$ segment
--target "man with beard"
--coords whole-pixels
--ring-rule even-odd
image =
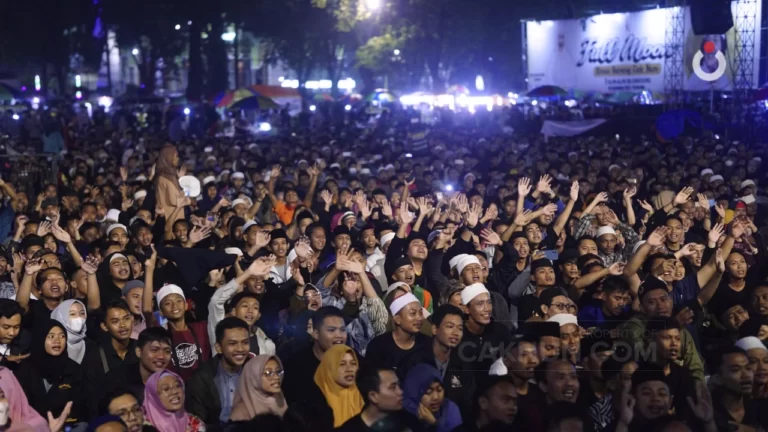
[[[515,422],[519,412],[518,405],[518,397],[514,382],[507,376],[487,376],[480,381],[479,388],[475,396],[477,401],[475,417],[465,421],[466,430],[472,432],[509,430]]]
[[[556,282],[556,277],[552,261],[546,258],[541,258],[533,261],[530,266],[531,278],[531,282],[534,286],[534,292],[521,297],[518,304],[518,323],[523,322],[533,316],[541,316],[541,304],[540,295],[546,289],[554,286]]]
[[[121,419],[125,425],[127,432],[157,431],[152,426],[144,425],[144,413],[141,404],[133,394],[129,390],[123,389],[117,389],[101,400],[99,412],[102,413],[106,412]]]
[[[505,376],[510,377],[514,384],[518,400],[518,408],[522,411],[526,412],[531,409],[527,406],[531,404],[537,405],[541,403],[541,392],[533,386],[534,371],[540,363],[537,351],[535,335],[524,334],[521,339],[512,345],[503,356],[496,361],[490,368],[489,375]],[[532,426],[524,418],[518,417],[515,423],[516,429],[527,430]]]
[[[507,343],[509,332],[506,327],[492,320],[492,304],[490,294],[483,284],[478,283],[467,286],[461,291],[462,308],[467,316],[462,341],[459,348],[459,352],[471,366],[477,375],[485,375],[492,365],[501,354],[500,349]]]
[[[289,405],[294,401],[301,399],[306,385],[313,381],[315,373],[325,352],[334,345],[347,343],[347,332],[343,314],[338,308],[331,306],[324,306],[317,310],[312,318],[313,331],[312,332],[313,344],[304,348],[293,356],[283,360],[285,376],[282,388]]]
[[[210,425],[226,423],[229,419],[233,403],[234,396],[243,366],[249,357],[249,325],[239,318],[235,317],[227,317],[217,324],[216,329],[215,357],[201,366],[187,383],[185,405],[188,412],[201,418],[205,423]]]
[[[456,348],[462,339],[463,331],[463,312],[456,306],[448,304],[438,307],[434,314],[430,316],[431,326],[433,336],[430,350],[423,350],[409,357],[404,362],[401,375],[407,375],[409,369],[416,364],[421,363],[429,364],[435,367],[441,375],[445,390],[445,397],[457,404],[462,412],[463,417],[469,418],[472,406],[472,395],[474,391],[475,381],[468,364],[463,361]]]
[[[123,297],[133,316],[133,328],[131,334],[131,339],[137,340],[139,335],[146,327],[146,322],[141,310],[142,306],[142,300],[144,288],[144,282],[139,280],[128,281],[123,287]]]
[[[171,361],[171,337],[168,330],[158,327],[150,327],[143,331],[140,335],[135,348],[135,354],[139,361],[124,364],[118,368],[110,370],[104,381],[108,389],[125,388],[129,390],[134,394],[143,398],[145,384],[152,374],[167,369]]]
[[[632,347],[634,352],[641,352],[648,343],[647,326],[649,321],[661,317],[672,317],[673,302],[665,282],[656,277],[650,276],[642,283],[638,290],[638,295],[642,313],[631,317],[617,328],[622,341]],[[680,350],[678,364],[688,369],[696,380],[703,381],[705,376],[702,362],[694,343],[693,339],[687,329],[683,328],[680,333],[681,337]],[[681,325],[691,323],[693,314],[685,307],[674,317]]]
[[[374,367],[395,369],[399,371],[406,358],[422,351],[428,351],[431,347],[429,338],[421,333],[424,317],[421,304],[417,298],[411,293],[407,293],[393,300],[389,307],[394,327],[392,331],[381,334],[369,342],[366,353],[366,360]]]

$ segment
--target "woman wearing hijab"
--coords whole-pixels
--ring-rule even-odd
[[[28,399],[30,405],[42,416],[46,416],[49,411],[55,416],[60,416],[65,409],[68,402],[72,402],[71,410],[66,422],[69,426],[81,422],[87,421],[88,404],[86,398],[83,374],[81,366],[69,357],[68,352],[66,328],[59,322],[53,319],[48,319],[32,332],[30,355],[28,359],[21,362],[15,374]]]
[[[355,381],[359,366],[358,359],[353,349],[345,345],[334,345],[325,352],[314,376],[314,381],[319,389],[332,412],[334,428],[338,428],[348,420],[361,412],[364,405],[362,397],[356,385]]]
[[[8,405],[7,410],[8,422],[1,428],[5,431],[10,432],[32,431],[37,432],[49,432],[49,427],[47,421],[33,408],[29,404],[27,397],[24,391],[16,378],[10,370],[4,367],[0,367],[0,391],[2,391],[2,399],[6,400]]]
[[[168,370],[162,370],[152,374],[145,384],[143,405],[145,420],[160,432],[202,432],[206,430],[205,425],[200,418],[186,412],[184,407],[185,397],[184,383],[180,376]]]
[[[424,431],[447,432],[453,431],[463,423],[458,406],[453,402],[445,398],[445,390],[439,373],[435,367],[427,364],[419,364],[410,369],[405,380],[403,390],[403,403],[404,409],[418,418],[424,426]]]
[[[81,364],[86,352],[86,344],[85,340],[87,327],[86,322],[87,318],[85,306],[81,301],[72,299],[63,302],[53,310],[51,317],[62,325],[66,329],[67,337],[67,351],[69,358],[79,364]]]
[[[249,360],[245,365],[241,374],[234,397],[230,421],[248,421],[259,415],[270,414],[283,417],[288,407],[287,403],[283,395],[281,388],[284,370],[278,357],[270,355],[259,355]]]
[[[166,221],[166,227],[172,227],[176,220],[184,218],[183,208],[178,208],[179,201],[184,197],[184,193],[179,183],[178,178],[179,155],[177,149],[170,145],[166,145],[161,151],[156,163],[155,174],[155,181],[156,201],[158,206],[163,210]]]

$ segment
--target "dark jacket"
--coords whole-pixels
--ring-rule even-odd
[[[124,363],[132,363],[138,361],[135,350],[137,341],[133,340],[129,342],[128,350],[124,360],[119,356],[112,346],[110,338],[108,336],[104,339],[109,342],[101,344],[90,339],[86,339],[86,351],[83,359],[81,363],[85,381],[85,387],[87,394],[92,395],[93,402],[98,402],[106,393],[107,387],[105,384],[109,372],[116,369],[120,369]],[[90,412],[93,417],[98,415],[96,404],[91,404],[91,408]]]
[[[476,375],[487,375],[493,362],[498,359],[511,336],[510,330],[505,326],[492,320],[484,329],[482,335],[476,335],[470,331],[465,322],[463,336],[461,342],[456,348],[459,353],[476,373]]]
[[[42,417],[46,419],[49,410],[55,417],[59,416],[68,402],[72,400],[73,404],[67,423],[75,423],[89,420],[88,409],[90,401],[85,391],[85,383],[81,366],[69,358],[62,374],[56,382],[48,383],[52,386],[47,392],[44,379],[30,361],[22,361],[14,373],[28,399],[29,403]],[[94,405],[99,401],[93,401]]]
[[[215,382],[215,378],[221,357],[222,356],[218,355],[202,364],[189,380],[186,384],[185,398],[185,407],[187,412],[195,415],[202,419],[207,425],[213,425],[218,424],[221,410],[220,394]]]
[[[7,354],[11,356],[17,356],[29,353],[31,338],[31,333],[26,329],[22,328],[16,338],[14,338],[8,346],[9,351]],[[7,356],[5,355],[0,358],[0,365],[8,368],[14,370],[18,368],[19,363],[8,360]]]
[[[112,370],[107,374],[105,380],[106,386],[106,393],[116,389],[128,389],[138,399],[140,404],[143,402],[144,392],[145,385],[141,376],[139,361],[125,363],[118,368]]]

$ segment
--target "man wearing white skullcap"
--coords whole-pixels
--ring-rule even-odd
[[[757,337],[753,336],[749,336],[741,339],[736,342],[735,346],[744,350],[747,354],[749,360],[749,364],[754,366],[754,374],[753,395],[765,395],[768,390],[768,349],[763,342]]]
[[[581,331],[576,316],[568,313],[563,313],[561,314],[557,314],[547,320],[550,322],[554,322],[558,323],[560,327],[561,349],[562,354],[566,356],[574,365],[579,359],[579,353],[581,346]]]
[[[456,264],[456,271],[460,279],[465,285],[469,285],[477,283],[484,283],[481,263],[477,257],[473,255],[462,255]]]
[[[492,320],[493,305],[490,293],[482,283],[476,283],[467,286],[461,291],[462,308],[467,315],[463,337],[459,349],[465,356],[466,361],[471,362],[473,369],[486,376],[491,365],[503,353],[499,350],[509,340],[509,329],[504,325]]]
[[[392,331],[381,334],[369,342],[365,354],[366,362],[371,362],[372,366],[379,367],[398,369],[407,357],[422,350],[428,350],[431,344],[430,338],[421,333],[424,317],[419,299],[410,292],[405,293],[399,292],[389,306],[389,309],[394,327]]]

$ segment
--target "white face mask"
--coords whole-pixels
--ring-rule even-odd
[[[85,320],[86,319],[82,318],[77,317],[79,318],[70,318],[70,324],[71,330],[75,333],[79,333],[83,328],[85,324]]]

